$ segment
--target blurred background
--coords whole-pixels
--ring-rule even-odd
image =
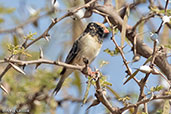
[[[1,81],[5,88],[9,91],[8,95],[0,89],[0,109],[28,109],[35,114],[44,113],[76,114],[80,114],[87,113],[91,114],[95,113],[99,114],[103,114],[108,112],[102,104],[96,106],[91,108],[87,111],[86,110],[93,100],[95,92],[95,88],[91,86],[88,97],[90,99],[86,104],[82,105],[81,98],[83,100],[86,89],[87,83],[87,78],[79,72],[75,72],[68,78],[59,94],[54,97],[56,98],[47,99],[47,96],[51,94],[57,83],[61,67],[50,65],[41,64],[36,70],[34,65],[29,65],[24,68],[26,75],[25,76],[13,69],[10,69],[3,77]],[[76,8],[79,6],[84,4],[84,0],[57,0],[54,7],[51,0],[0,0],[0,59],[2,60],[6,57],[10,57],[9,46],[11,44],[16,45],[20,45],[24,42],[26,37],[32,33],[35,34],[29,42],[41,35],[49,26],[53,18],[59,18],[68,12],[68,10]],[[44,39],[38,41],[26,50],[27,55],[21,57],[21,59],[28,60],[34,60],[39,59],[40,48],[42,48],[44,54],[44,58],[55,61],[56,60],[64,61],[74,41],[83,31],[89,22],[103,22],[104,18],[98,14],[94,14],[89,18],[79,19],[84,15],[85,9],[81,9],[75,16],[68,17],[57,23],[49,32],[50,37],[48,41]],[[139,88],[134,80],[129,81],[126,85],[123,85],[126,75],[125,70],[126,70],[121,57],[116,51],[115,46],[110,39],[111,35],[110,33],[105,39],[100,53],[93,63],[91,64],[91,68],[98,68],[106,78],[107,81],[113,85],[111,86],[113,93],[107,90],[107,96],[110,96],[113,106],[124,107],[123,103],[117,100],[117,96],[122,97],[128,96],[132,99],[128,102],[135,103],[138,97],[139,92]],[[160,25],[161,21],[160,17],[156,16],[145,23],[143,23],[138,27],[137,32],[142,33],[141,37],[147,45],[151,47],[154,46],[150,38],[150,32],[156,31]],[[148,0],[140,0],[140,3],[135,8],[131,10],[128,20],[128,24],[132,26],[143,16],[145,16],[150,12]],[[162,85],[167,88],[168,86],[160,76],[156,75],[150,75],[145,89],[147,93],[150,89],[158,85]],[[171,45],[171,32],[167,26],[163,26],[159,36],[160,44],[167,45]],[[132,46],[130,42],[127,39],[124,44],[124,51],[127,61],[132,61],[133,55],[131,50]],[[131,4],[137,0],[113,0],[113,4],[118,10],[125,4]],[[148,104],[149,106],[150,114],[160,111],[160,105],[154,102]],[[129,64],[133,71],[140,67],[146,60],[145,58],[141,57],[141,59],[137,62]],[[164,8],[165,4],[165,0],[156,0],[155,4]],[[119,31],[115,37],[119,45],[120,43],[121,35]],[[0,73],[3,72],[7,64],[0,64]],[[135,78],[140,79],[144,77],[144,73],[139,73]],[[38,98],[34,99],[35,92],[38,94]],[[167,9],[171,9],[171,5],[169,4]],[[108,50],[112,52],[108,54],[105,50]],[[171,64],[171,59],[169,56],[168,60]],[[32,18],[36,18],[34,22]],[[106,62],[108,64],[101,65]],[[71,100],[71,97],[76,99]],[[104,24],[108,27],[110,25]],[[63,98],[70,98],[69,100]],[[103,4],[103,1],[99,2]]]

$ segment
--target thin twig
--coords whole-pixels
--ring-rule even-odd
[[[144,92],[144,88],[147,80],[150,74],[149,72],[147,75],[146,73],[146,75],[140,82],[140,92],[139,97],[137,102],[142,101],[140,100],[144,99],[145,95]],[[132,114],[137,114],[138,108],[138,106],[134,108],[134,113]],[[148,104],[144,103],[144,107],[145,106]]]
[[[43,17],[45,17],[53,12],[53,10],[52,10],[48,11],[48,12],[44,14],[39,16],[35,16],[28,19],[27,20],[26,22],[22,23],[19,25],[13,28],[9,29],[0,30],[0,34],[10,33],[15,32],[20,28],[22,28],[28,24],[29,24],[36,21],[37,20]]]
[[[108,17],[110,21],[115,27],[115,24],[120,31],[122,30],[122,26],[121,26],[123,22],[123,20],[112,5],[102,5],[104,6],[97,4],[95,5],[95,9],[101,12],[105,13],[110,16]],[[165,56],[158,55],[155,60],[155,63],[167,77],[169,79],[171,79],[171,71],[170,69],[171,67],[169,63],[165,57]],[[138,45],[136,50],[137,54],[146,58],[149,58],[150,57],[152,53],[152,49],[144,43],[141,39],[142,38],[137,38],[137,40],[136,44]],[[129,40],[129,42],[130,40],[132,44],[133,42],[133,38],[135,37],[136,33],[137,32],[132,30],[133,27],[127,24],[126,27],[127,25],[126,29],[127,28],[126,36]]]
[[[151,18],[155,16],[155,14],[153,13],[149,13],[145,18],[143,15],[133,27],[132,30],[135,31],[138,25],[139,25],[144,21],[145,22]]]
[[[171,95],[167,95],[157,96],[153,95],[155,96],[150,97],[152,98],[145,99],[140,101],[135,104],[128,104],[127,106],[120,109],[121,112],[125,112],[124,111],[134,107],[136,107],[142,104],[147,103],[154,100],[161,99],[171,99]]]
[[[63,16],[57,19],[57,18],[54,19],[49,26],[44,32],[45,33],[41,33],[43,34],[41,35],[37,38],[28,44],[27,44],[25,48],[27,48],[34,43],[42,38],[46,37],[47,36],[50,29],[57,23],[67,17],[74,15],[74,13],[75,13],[79,10],[90,6],[90,4],[91,4],[97,1],[98,0],[91,0],[91,1],[75,9],[71,11],[67,11],[69,12],[67,13]]]
[[[157,41],[155,39],[153,49],[152,57],[150,65],[152,68],[155,60],[155,59],[157,51],[156,52],[157,48]]]
[[[127,60],[125,58],[124,54],[122,50],[117,43],[114,38],[114,28],[110,22],[107,16],[106,19],[110,26],[112,30],[112,38],[111,38],[114,43],[118,49],[120,53],[123,60],[125,66],[126,66],[128,73],[128,75],[131,75],[132,73],[130,68],[129,68]],[[133,78],[138,85],[139,85],[139,82],[138,81],[135,77]]]

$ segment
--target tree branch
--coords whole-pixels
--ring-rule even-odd
[[[118,28],[121,32],[123,20],[119,15],[115,9],[112,5],[112,4],[104,6],[103,6],[96,4],[95,9],[98,10],[98,11],[106,14],[109,15],[109,20],[113,25],[113,26],[117,25]],[[162,54],[157,55],[155,60],[154,62],[166,76],[168,80],[171,80],[171,66],[168,62],[166,56],[166,52],[165,52]],[[137,46],[136,49],[138,54],[146,58],[150,57],[152,54],[152,49],[148,46],[139,38],[137,38],[136,42]],[[134,42],[134,37],[135,37],[137,33],[134,31],[133,30],[132,26],[131,26],[127,24],[128,25],[124,25],[126,26],[126,34],[127,38],[131,41],[132,45]]]
[[[61,66],[71,69],[83,71],[82,70],[86,67],[84,66],[73,65],[65,63],[58,61],[54,61],[43,59],[34,60],[28,61],[13,59],[8,59],[10,60],[7,59],[3,59],[5,60],[0,60],[0,65],[2,63],[6,63],[10,62],[15,64],[23,66],[27,65],[36,64],[50,64],[54,65]]]
[[[161,99],[171,99],[171,95],[161,96],[154,96],[156,95],[153,96],[150,98],[145,99],[140,101],[135,104],[128,104],[127,106],[120,109],[121,112],[125,112],[124,111],[134,107],[136,107],[140,105],[154,100]]]

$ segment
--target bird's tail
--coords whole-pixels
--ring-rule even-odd
[[[69,69],[68,69],[64,72],[66,73],[61,74],[60,79],[57,85],[52,94],[56,94],[55,95],[58,93],[62,86],[66,78],[71,74],[73,70]]]

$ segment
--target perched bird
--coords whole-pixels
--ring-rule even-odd
[[[70,51],[66,59],[65,63],[76,65],[81,65],[81,66],[85,64],[83,61],[84,57],[85,58],[88,60],[88,64],[90,64],[96,57],[99,53],[102,46],[103,41],[105,33],[109,33],[108,29],[102,24],[100,23],[90,22],[84,31],[81,35],[74,43],[71,50]],[[66,69],[65,66],[60,74],[61,76],[59,81],[56,87],[53,92],[57,94],[61,87],[64,82],[64,80],[74,71],[71,69]]]

